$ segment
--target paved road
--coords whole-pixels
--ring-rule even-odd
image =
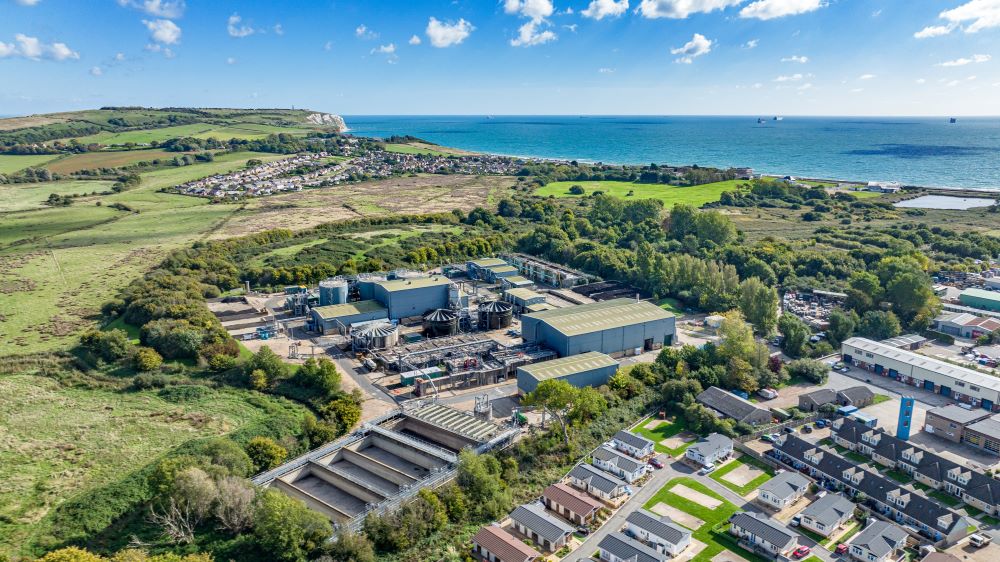
[[[394,397],[372,383],[366,374],[357,372],[352,362],[341,352],[335,348],[330,350],[331,356],[340,369],[353,379],[365,394],[371,398],[396,405],[397,403]]]

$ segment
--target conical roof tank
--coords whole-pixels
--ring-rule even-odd
[[[458,333],[458,314],[454,311],[447,309],[437,309],[427,314],[424,318],[423,325],[424,333],[429,337],[442,337],[454,335]]]
[[[352,335],[353,340],[356,348],[369,349],[386,349],[395,346],[398,342],[398,328],[389,323],[373,323],[355,331]]]
[[[478,310],[478,321],[480,329],[487,330],[493,330],[507,328],[511,325],[513,314],[513,306],[509,303],[502,301],[494,300],[480,304]]]

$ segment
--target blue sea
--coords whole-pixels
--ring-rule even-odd
[[[693,164],[716,167],[751,167],[760,173],[859,181],[898,181],[911,185],[1000,190],[1000,118],[960,118],[952,125],[947,117],[927,118],[787,117],[758,123],[757,117],[501,116],[343,116],[352,133],[365,136],[413,135],[444,146],[514,156],[563,159],[620,164]]]

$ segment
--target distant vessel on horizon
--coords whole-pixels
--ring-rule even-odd
[[[953,117],[951,117],[949,122],[952,124],[953,124],[957,123],[957,119]]]
[[[784,117],[776,116],[774,118],[773,116],[773,121],[782,121]]]
[[[758,124],[762,124],[766,122],[765,121],[763,118],[758,118],[757,122]]]

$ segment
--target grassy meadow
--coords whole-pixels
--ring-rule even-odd
[[[668,209],[679,203],[699,207],[706,203],[718,201],[723,192],[735,190],[746,181],[740,180],[729,180],[695,186],[682,187],[659,184],[648,184],[620,181],[566,181],[552,182],[536,190],[534,194],[539,196],[570,197],[580,197],[590,195],[596,191],[621,198],[660,199]],[[568,190],[575,185],[584,187],[584,195],[572,195]]]
[[[388,143],[384,145],[385,151],[406,154],[418,154],[438,156],[459,155],[468,155],[473,153],[471,152],[419,142],[414,142],[410,143]]]
[[[303,134],[311,130],[306,128],[288,127],[256,123],[248,123],[221,125],[209,123],[194,123],[186,125],[114,133],[110,132],[104,132],[77,138],[80,143],[97,143],[107,145],[116,145],[128,143],[147,144],[155,141],[160,142],[179,137],[212,138],[223,140],[234,138],[250,140],[265,138],[269,135],[280,133]]]
[[[77,154],[55,159],[44,166],[53,172],[61,174],[71,174],[83,170],[99,168],[114,168],[128,165],[143,161],[162,160],[171,160],[175,157],[183,155],[181,153],[152,149],[139,150],[100,151]]]
[[[64,180],[56,182],[14,184],[6,185],[0,185],[0,214],[11,212],[45,208],[44,202],[50,194],[65,195],[78,195],[109,191],[114,182],[110,181],[90,180]]]
[[[59,157],[58,155],[14,155],[0,154],[0,174],[11,174],[30,167],[38,167]]]

